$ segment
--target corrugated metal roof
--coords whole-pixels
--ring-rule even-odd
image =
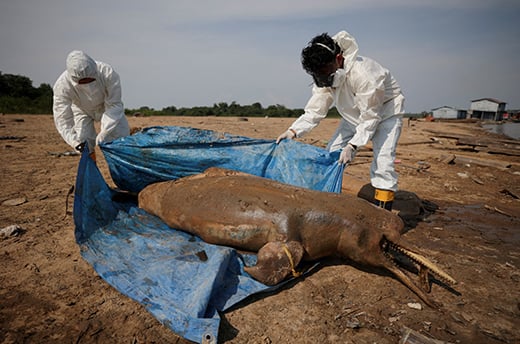
[[[475,102],[483,100],[487,100],[498,104],[507,104],[506,102],[493,98],[481,98],[479,99],[471,100],[471,102]]]
[[[450,106],[440,106],[442,107],[435,108],[430,111],[433,111],[444,108],[454,109],[454,110],[456,109]]]

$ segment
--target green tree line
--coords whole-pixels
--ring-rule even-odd
[[[31,79],[25,76],[9,74],[3,74],[0,70],[0,113],[11,114],[52,114],[53,90],[49,84],[42,83],[39,87],[33,87]],[[209,106],[184,107],[178,108],[172,105],[159,110],[154,109],[147,106],[143,106],[137,109],[131,109],[125,108],[126,115],[157,116],[223,116],[246,117],[299,117],[304,111],[302,108],[290,109],[280,104],[264,107],[258,102],[248,105],[240,105],[234,101],[230,104],[223,102]],[[328,117],[340,117],[335,107],[329,110]],[[405,114],[405,117],[423,117],[429,113],[424,112],[419,114]]]
[[[52,97],[53,93],[52,88],[49,84],[42,84],[36,88],[32,86],[32,80],[24,76],[9,74],[3,74],[0,70],[0,113],[16,113],[39,114],[47,114],[52,113]]]
[[[180,108],[173,106],[166,107],[161,110],[156,110],[152,108],[145,106],[138,109],[125,109],[126,115],[143,116],[218,116],[249,117],[298,117],[303,113],[303,109],[290,109],[282,105],[272,105],[264,107],[258,102],[248,105],[240,105],[234,101],[230,104],[225,102],[221,102],[212,106],[200,106],[188,108],[184,107]],[[335,109],[331,109],[330,116],[338,115]]]
[[[38,87],[33,87],[31,79],[25,76],[9,74],[3,74],[0,70],[0,113],[11,114],[52,114],[52,102],[53,92],[52,87],[48,84],[43,83]],[[303,112],[303,108],[291,109],[279,104],[264,107],[258,102],[248,105],[240,105],[234,101],[230,104],[223,102],[209,106],[184,107],[178,108],[172,105],[159,110],[154,109],[147,106],[143,106],[137,109],[131,109],[125,108],[126,115],[155,116],[222,116],[245,117],[299,117]],[[339,114],[335,108],[331,108],[327,116],[330,117],[339,117]],[[421,114],[405,114],[405,117],[424,117],[425,112]]]
[[[52,87],[48,84],[42,84],[38,87],[33,87],[31,79],[25,76],[9,74],[3,74],[0,70],[0,113],[11,114],[52,114],[52,100],[53,92]],[[234,101],[230,104],[223,102],[210,106],[198,106],[189,108],[185,107],[178,108],[174,106],[169,106],[159,110],[144,106],[137,109],[125,109],[126,115],[161,116],[228,116],[251,117],[297,117],[303,113],[303,109],[289,109],[282,105],[272,105],[264,107],[258,102],[248,105],[240,105]],[[338,116],[336,109],[331,109],[329,116]]]

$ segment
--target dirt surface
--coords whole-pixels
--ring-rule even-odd
[[[405,121],[397,158],[400,188],[439,206],[436,211],[405,233],[403,237],[459,281],[452,289],[433,283],[431,296],[443,305],[440,310],[429,308],[396,279],[383,272],[360,266],[352,266],[337,260],[327,260],[313,273],[274,293],[254,296],[223,314],[219,338],[221,343],[396,343],[403,339],[402,330],[411,329],[422,336],[452,343],[520,343],[520,337],[520,166],[520,156],[477,152],[466,145],[457,145],[456,135],[478,139],[501,139],[486,132],[476,123]],[[140,305],[119,293],[100,278],[81,257],[75,241],[72,214],[72,196],[67,200],[67,195],[75,180],[79,156],[61,154],[71,150],[59,136],[49,115],[0,115],[0,230],[14,224],[21,228],[16,235],[0,234],[0,343],[188,343],[161,324]],[[257,138],[274,138],[291,124],[292,119],[265,118],[171,117],[131,117],[130,126],[177,125],[208,129]],[[356,192],[368,179],[370,152],[366,148],[346,170],[344,192]],[[328,119],[301,141],[323,147],[339,121],[335,119]],[[98,165],[107,181],[112,185],[102,153],[97,149]],[[478,159],[468,163],[452,157]]]

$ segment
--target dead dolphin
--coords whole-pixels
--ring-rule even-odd
[[[377,207],[367,201],[351,195],[314,191],[239,172],[215,168],[211,168],[200,174],[171,181],[152,184],[143,189],[138,196],[139,207],[159,217],[169,226],[194,234],[209,243],[234,247],[243,250],[258,252],[257,265],[245,269],[252,277],[267,285],[277,284],[290,275],[302,260],[315,260],[329,256],[339,256],[363,265],[383,268],[391,272],[430,306],[435,307],[436,303],[427,296],[430,287],[429,274],[447,284],[454,284],[455,280],[423,256],[400,244],[400,234],[403,228],[403,222],[397,215]],[[397,255],[405,256],[417,266],[421,283],[419,288],[394,262]]]

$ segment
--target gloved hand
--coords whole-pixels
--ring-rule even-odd
[[[348,142],[347,146],[342,149],[338,162],[338,163],[342,164],[346,164],[351,162],[353,160],[356,153],[357,147],[349,143]]]
[[[296,132],[293,130],[290,129],[279,135],[276,141],[276,145],[277,144],[281,141],[285,139],[294,139],[296,136]]]

